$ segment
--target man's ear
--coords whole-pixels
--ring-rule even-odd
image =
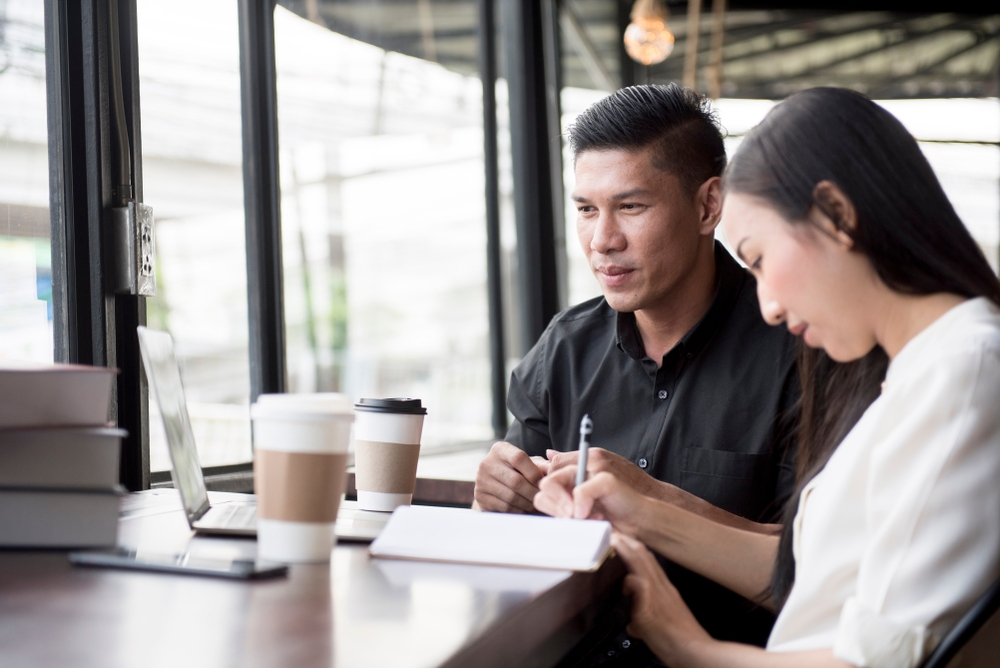
[[[836,184],[828,180],[823,180],[816,185],[813,192],[813,198],[815,202],[813,220],[824,232],[835,239],[848,248],[853,248],[854,244],[853,235],[857,229],[857,213],[852,201]]]
[[[704,182],[697,191],[695,199],[699,212],[699,233],[704,236],[712,236],[721,219],[722,203],[721,178],[713,177]]]

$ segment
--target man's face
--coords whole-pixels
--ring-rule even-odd
[[[685,192],[677,176],[654,166],[652,148],[638,151],[612,150],[585,151],[577,156],[575,165],[576,185],[572,195],[577,207],[577,230],[582,249],[609,305],[618,312],[629,312],[655,307],[665,299],[691,271],[698,259],[698,247],[701,236],[700,209],[693,193]]]

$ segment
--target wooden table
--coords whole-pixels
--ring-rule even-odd
[[[365,545],[338,544],[329,564],[292,566],[288,577],[249,583],[200,577],[71,567],[64,551],[0,551],[0,666],[133,668],[256,667],[310,667],[551,666],[557,664],[620,599],[621,563],[612,559],[594,574],[369,559]],[[168,554],[189,550],[195,555],[252,558],[257,547],[254,540],[195,537],[186,525],[174,490],[155,490],[126,498],[119,533],[120,545]],[[223,503],[233,495],[212,493],[212,504]]]

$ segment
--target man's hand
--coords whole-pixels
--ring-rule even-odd
[[[475,502],[474,507],[488,511],[534,513],[533,499],[538,492],[538,484],[548,471],[549,465],[545,459],[538,457],[530,457],[523,451],[510,443],[497,441],[480,464],[477,472],[474,496]]]
[[[660,498],[663,492],[660,488],[663,484],[648,474],[633,463],[621,456],[601,448],[593,447],[588,449],[587,468],[590,478],[601,472],[608,472],[643,495],[655,498]],[[549,462],[549,474],[568,466],[576,467],[580,451],[560,452],[548,449],[547,454]]]

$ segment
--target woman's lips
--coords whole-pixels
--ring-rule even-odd
[[[793,326],[788,326],[788,332],[795,336],[804,336],[804,334],[808,328],[808,325],[805,323],[800,323]]]

